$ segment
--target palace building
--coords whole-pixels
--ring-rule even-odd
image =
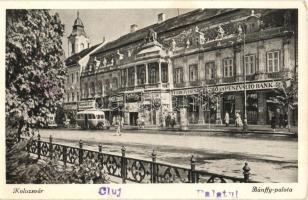
[[[282,79],[295,77],[297,70],[297,10],[275,9],[198,9],[167,20],[163,13],[158,15],[157,23],[138,30],[137,25],[131,25],[131,31],[116,40],[106,43],[90,53],[88,62],[82,69],[80,79],[80,103],[86,105],[94,105],[109,112],[110,121],[114,115],[123,115],[126,124],[135,125],[138,118],[143,117],[146,125],[162,126],[168,114],[176,115],[178,123],[183,120],[190,124],[221,123],[226,112],[230,114],[230,122],[234,122],[236,111],[243,116],[245,108],[245,91],[247,120],[249,124],[269,124],[276,107],[270,99],[276,95],[274,89],[281,86]],[[297,113],[293,112],[292,121],[296,123]]]

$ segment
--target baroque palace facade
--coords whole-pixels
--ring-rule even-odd
[[[138,30],[136,25],[131,25],[131,32],[113,41],[106,43],[90,54],[89,61],[81,71],[80,82],[80,110],[90,108],[95,100],[96,107],[109,111],[109,120],[115,115],[124,115],[125,124],[135,125],[138,117],[144,117],[146,125],[152,125],[161,126],[167,114],[173,113],[179,122],[184,120],[191,124],[216,123],[221,123],[226,112],[230,114],[231,123],[233,123],[236,112],[244,115],[244,89],[247,93],[246,104],[248,124],[269,124],[276,107],[268,100],[276,94],[272,90],[280,86],[282,77],[293,77],[297,70],[297,10],[241,9],[200,9],[166,20],[164,14],[158,14],[158,22],[142,29]],[[215,110],[209,109],[209,103],[200,98],[205,91],[210,91],[217,96]],[[294,113],[293,122],[298,117]]]

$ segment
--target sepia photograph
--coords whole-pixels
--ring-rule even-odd
[[[120,9],[5,9],[5,184],[115,184],[194,183],[298,183],[298,146],[298,9],[222,8],[162,8]],[[15,192],[22,193],[18,187]]]

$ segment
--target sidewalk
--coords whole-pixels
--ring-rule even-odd
[[[201,124],[190,124],[187,131],[181,131],[179,125],[178,125],[173,128],[169,127],[160,127],[152,125],[148,125],[146,126],[142,129],[140,129],[136,126],[132,126],[126,125],[124,126],[124,130],[147,130],[173,132],[209,132],[237,134],[243,134],[243,132],[242,127],[236,127],[233,125],[231,125],[227,127],[225,125],[207,124],[199,125]],[[274,131],[271,127],[270,125],[248,125],[248,131],[244,134],[250,134],[254,133],[261,134],[267,134],[282,135],[295,136],[296,133],[297,135],[297,127],[291,127],[290,133],[287,128],[278,128]]]

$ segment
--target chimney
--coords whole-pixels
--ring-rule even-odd
[[[158,16],[158,23],[160,23],[164,21],[165,21],[166,16],[165,13],[159,13]]]
[[[138,29],[138,25],[134,24],[133,23],[130,27],[130,31],[131,33],[136,31]]]

